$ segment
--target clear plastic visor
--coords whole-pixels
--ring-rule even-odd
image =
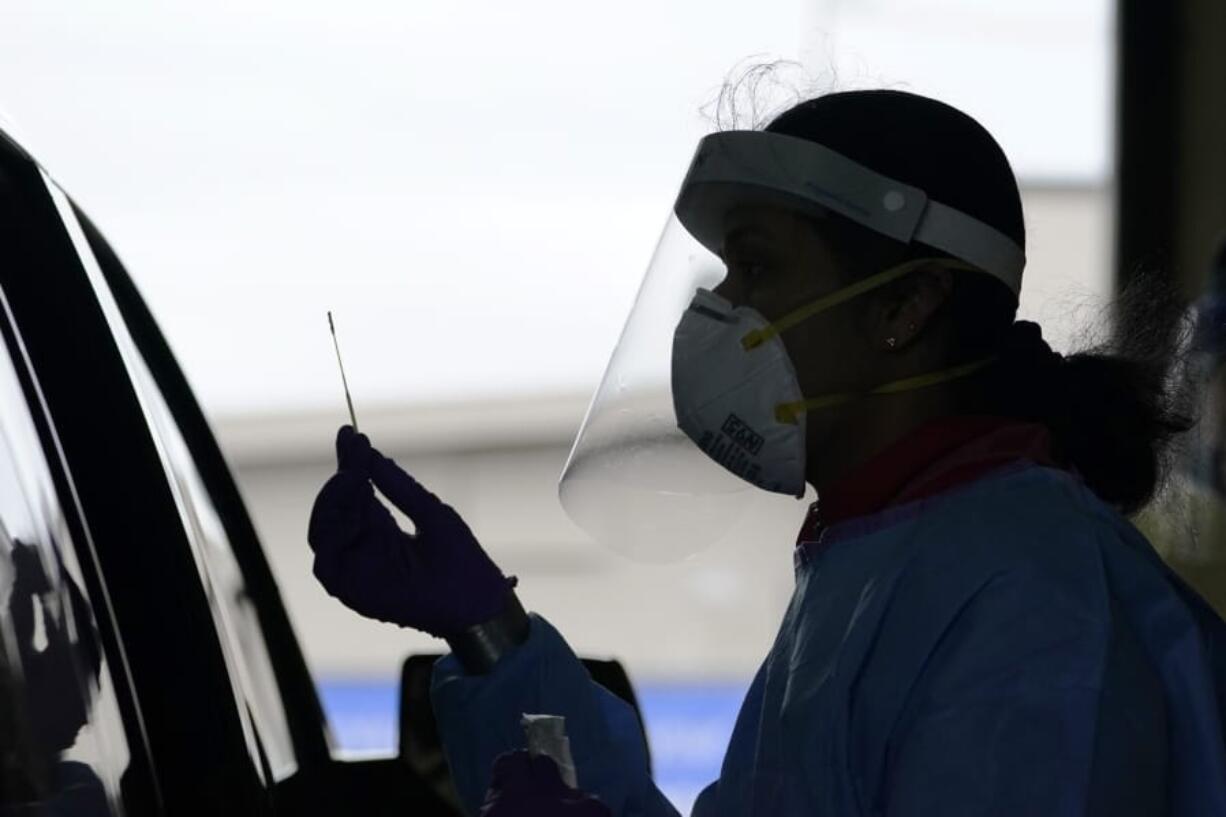
[[[795,509],[794,499],[765,494],[713,462],[678,428],[671,388],[672,347],[675,328],[699,288],[713,289],[725,279],[726,268],[721,259],[696,240],[673,214],[669,219],[602,380],[593,399],[559,481],[561,505],[573,521],[596,541],[640,563],[677,562],[728,538],[751,517],[750,512],[775,502]]]

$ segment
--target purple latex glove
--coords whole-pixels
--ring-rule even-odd
[[[516,580],[507,578],[487,555],[459,515],[371,445],[368,438],[343,425],[337,436],[338,472],[325,483],[314,503],[307,536],[315,555],[314,574],[330,595],[364,616],[412,628],[445,638],[488,621],[503,611]],[[372,485],[413,521],[417,534],[402,532],[389,511],[376,497]]]
[[[610,809],[598,799],[567,786],[562,780],[557,766],[551,758],[543,755],[534,757],[524,750],[501,755],[495,760],[491,786],[478,817],[613,817]]]

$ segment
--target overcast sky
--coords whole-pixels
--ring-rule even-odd
[[[333,309],[358,404],[592,388],[599,379],[698,137],[711,127],[699,112],[735,65],[769,57],[799,60],[820,87],[896,87],[941,97],[975,115],[998,137],[1023,180],[1103,183],[1110,167],[1110,8],[1107,0],[821,0],[623,0],[611,4],[450,0],[216,2],[175,9],[154,0],[38,3],[0,0],[0,104],[50,170],[96,220],[126,261],[212,414],[334,406],[340,397],[324,312]]]

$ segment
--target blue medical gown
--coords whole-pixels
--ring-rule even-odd
[[[918,816],[923,815],[1226,815],[1226,754],[1222,716],[1226,702],[1226,632],[1220,619],[1169,571],[1140,534],[1071,475],[1021,463],[949,492],[831,527],[798,561],[795,591],[774,645],[747,692],[718,780],[702,792],[694,815]],[[470,814],[479,809],[495,756],[524,744],[519,718],[525,712],[562,714],[566,719],[581,788],[601,797],[617,815],[672,815],[676,812],[652,783],[633,711],[591,681],[558,632],[537,616],[528,642],[485,677],[466,676],[450,656],[436,666],[432,698],[457,787]]]

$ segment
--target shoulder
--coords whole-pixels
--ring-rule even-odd
[[[1132,547],[1118,525],[1071,476],[1037,466],[995,476],[928,502],[907,529],[909,555],[898,575],[867,660],[869,669],[881,668],[882,694],[896,699],[907,692],[897,688],[897,679],[914,676],[955,655],[962,670],[966,658],[1000,663],[982,670],[1007,672],[1017,656],[1045,654],[1064,662],[1067,675],[1091,684],[1098,675],[1111,635],[1114,616],[1109,576],[1105,566],[1110,550]]]
[[[1054,469],[1032,466],[992,475],[962,489],[932,498],[917,515],[913,530],[913,555],[904,579],[918,591],[957,597],[965,602],[984,593],[990,596],[1015,587],[1045,597],[1062,596],[1070,607],[1082,609],[1086,615],[1108,616],[1109,594],[1104,563],[1115,550],[1136,550],[1138,541],[1148,547],[1129,523],[1100,501],[1075,476]]]
[[[1056,689],[1093,691],[1101,685],[1115,617],[1102,552],[1126,545],[1116,523],[1085,496],[1075,479],[1047,469],[1029,468],[991,477],[927,503],[908,529],[910,556],[899,574],[855,687],[856,717],[866,756],[876,757],[906,719],[904,712],[966,706],[968,701],[1016,694],[1054,695]]]

